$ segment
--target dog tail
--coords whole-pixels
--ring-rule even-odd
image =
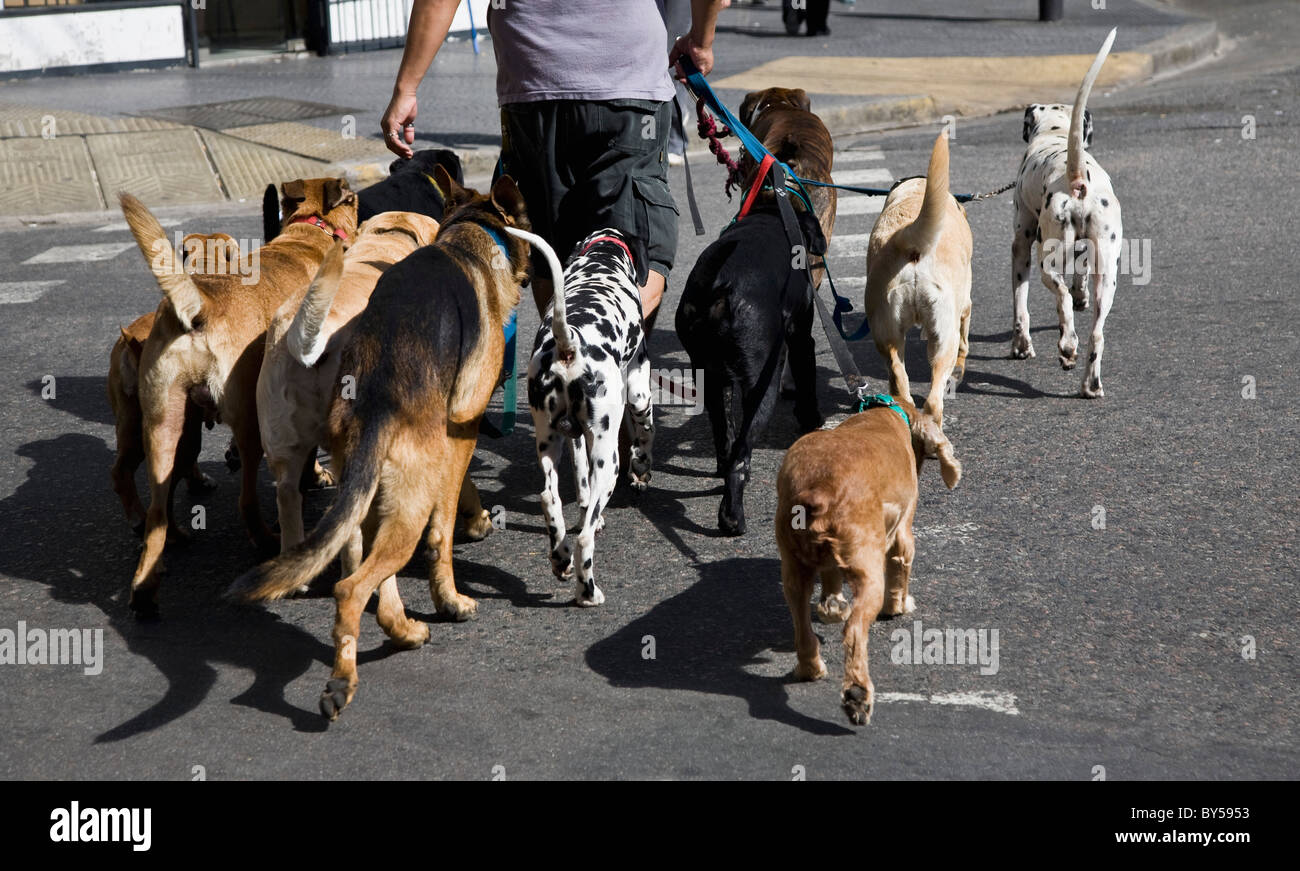
[[[343,269],[343,245],[341,240],[336,240],[320,266],[285,336],[286,347],[290,354],[304,366],[313,367],[324,351],[327,340],[321,333],[340,283]]]
[[[157,219],[138,199],[127,193],[120,193],[119,202],[131,232],[142,254],[148,263],[163,294],[170,302],[183,328],[188,332],[193,328],[193,322],[202,309],[202,295],[189,274],[176,264],[176,255]]]
[[[237,579],[225,593],[227,599],[244,602],[280,599],[310,581],[323,571],[341,550],[364,518],[377,491],[385,455],[392,437],[390,425],[380,424],[362,429],[357,449],[349,456],[336,499],[309,536],[296,547],[254,568]]]
[[[556,253],[546,241],[535,234],[512,227],[506,226],[506,232],[523,239],[541,250],[548,264],[551,274],[554,288],[552,326],[552,331],[555,337],[557,358],[569,362],[573,359],[575,352],[567,330],[563,268]]]
[[[1073,107],[1068,137],[1067,172],[1072,196],[1082,200],[1088,194],[1083,163],[1085,114],[1087,100],[1116,36],[1117,28],[1112,28],[1083,80],[1077,93]]]
[[[906,229],[902,238],[904,244],[918,254],[930,251],[938,238],[951,197],[949,190],[949,153],[947,135],[945,130],[939,134],[934,143],[928,167],[922,205],[917,218]]]

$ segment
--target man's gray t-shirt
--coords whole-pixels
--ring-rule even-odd
[[[669,101],[675,93],[667,62],[667,32],[656,0],[507,0],[502,8],[489,8],[488,22],[497,62],[497,90],[499,105],[563,99],[586,100],[635,99]]]

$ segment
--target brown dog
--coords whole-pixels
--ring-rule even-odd
[[[810,99],[804,89],[789,89],[773,87],[747,94],[740,107],[739,119],[775,158],[789,166],[802,179],[831,183],[834,146],[831,136],[820,118],[811,111]],[[835,188],[809,186],[809,195],[828,246],[834,229],[837,198]],[[746,154],[741,164],[747,190],[752,184],[759,164]],[[820,286],[824,269],[818,265],[813,271],[814,286]]]
[[[124,513],[138,536],[144,532],[145,512],[135,485],[134,474],[144,459],[141,409],[137,393],[140,355],[156,318],[156,312],[148,312],[123,329],[111,351],[107,389],[116,424],[117,455],[109,476],[123,506]],[[184,267],[190,273],[210,270],[221,273],[231,272],[241,255],[238,243],[226,233],[190,234],[184,237],[181,248]],[[200,447],[202,414],[192,405],[187,408],[186,422],[178,452],[180,456],[197,456]],[[188,467],[177,464],[178,469],[187,469],[183,475],[192,492],[205,492],[215,486],[213,480],[199,470],[196,462],[190,462]],[[183,528],[172,526],[170,533],[187,536]],[[173,494],[180,477],[175,475],[170,489]],[[172,513],[169,496],[168,517]]]
[[[257,251],[257,280],[251,282],[239,272],[220,274],[210,271],[189,275],[175,263],[175,255],[158,221],[138,200],[126,193],[120,197],[125,218],[163,293],[156,320],[141,352],[138,395],[143,417],[143,437],[151,491],[143,552],[132,581],[130,605],[140,617],[157,616],[156,593],[160,578],[167,525],[166,499],[175,470],[189,468],[185,458],[177,456],[189,402],[199,407],[205,419],[230,425],[241,459],[240,513],[253,540],[264,548],[275,547],[275,538],[263,525],[254,489],[261,453],[255,406],[255,385],[261,362],[266,327],[282,301],[308,285],[335,238],[351,236],[356,226],[356,198],[344,179],[293,180],[282,185],[286,225],[280,236]]]
[[[452,567],[454,522],[471,487],[462,488],[486,405],[500,375],[504,348],[503,327],[520,298],[520,285],[527,273],[528,245],[505,232],[506,227],[529,228],[523,200],[510,176],[500,177],[488,197],[463,188],[438,166],[434,178],[446,195],[447,216],[433,245],[422,247],[383,273],[342,354],[340,375],[355,378],[355,398],[337,391],[329,414],[330,452],[340,463],[338,499],[302,544],[237,579],[227,595],[243,601],[283,598],[322,571],[346,547],[350,573],[336,584],[335,658],[332,676],[320,698],[321,713],[332,721],[353,698],[357,685],[356,659],[361,614],[372,594],[379,590],[378,623],[399,647],[420,647],[430,636],[427,624],[407,617],[394,576],[412,557],[423,535],[431,555],[430,592],[437,610],[464,621],[475,614],[477,603],[456,591]]]
[[[904,180],[891,191],[873,227],[868,246],[865,308],[876,348],[890,369],[890,392],[896,400],[910,399],[910,388],[904,361],[905,336],[912,326],[919,324],[926,338],[932,383],[922,412],[942,427],[944,394],[950,377],[959,384],[965,372],[971,311],[972,259],[972,234],[963,208],[949,192],[949,154],[946,131],[935,139],[926,178]]]
[[[852,724],[869,723],[875,692],[868,671],[868,629],[878,614],[895,615],[912,612],[914,604],[908,590],[914,550],[912,524],[918,497],[918,475],[926,454],[937,454],[944,482],[950,489],[960,481],[961,469],[950,444],[933,420],[918,416],[910,400],[898,404],[883,398],[836,427],[803,435],[788,451],[779,473],[775,534],[782,561],[782,583],[794,626],[797,663],[792,675],[801,680],[818,680],[827,674],[810,618],[810,598],[817,573],[821,572],[822,596],[818,611],[823,622],[846,620],[843,637],[845,664],[841,702]],[[841,589],[846,577],[854,594],[852,608],[848,613]]]

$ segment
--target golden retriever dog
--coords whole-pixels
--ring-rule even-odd
[[[904,363],[905,336],[910,328],[919,325],[926,340],[931,374],[930,391],[922,411],[942,428],[944,395],[949,378],[960,384],[967,359],[971,301],[972,235],[963,208],[948,191],[949,156],[946,132],[939,135],[933,146],[926,178],[904,180],[891,191],[874,225],[868,244],[865,307],[875,345],[890,370],[890,393],[896,400],[910,400],[910,387]]]
[[[782,585],[794,626],[797,663],[792,676],[809,682],[827,675],[810,617],[812,587],[820,572],[822,588],[819,616],[825,622],[845,621],[843,636],[845,664],[840,701],[851,723],[869,724],[875,691],[868,672],[868,630],[878,615],[911,614],[915,604],[908,591],[914,551],[912,525],[918,498],[918,475],[927,453],[937,455],[943,480],[950,490],[961,478],[961,468],[950,443],[932,418],[918,415],[912,402],[879,395],[863,400],[864,410],[832,429],[805,434],[788,451],[779,472],[775,535],[782,562]],[[850,611],[841,591],[846,578],[854,595]]]
[[[219,274],[211,270],[189,274],[176,261],[175,254],[156,218],[133,195],[121,194],[120,201],[127,223],[164,296],[152,329],[143,345],[139,366],[139,400],[151,498],[147,513],[144,548],[131,583],[130,606],[141,619],[158,617],[157,596],[167,529],[167,501],[189,404],[197,405],[205,420],[231,426],[241,462],[240,511],[247,530],[259,547],[273,548],[276,540],[261,520],[255,489],[261,449],[255,406],[255,391],[268,325],[283,300],[307,287],[336,238],[348,238],[356,227],[356,197],[342,178],[287,181],[282,187],[286,220],[282,234],[257,251],[256,281],[238,271]]]
[[[487,403],[500,375],[505,344],[503,328],[520,298],[520,286],[528,271],[528,245],[506,232],[508,228],[529,229],[523,199],[510,176],[501,176],[487,196],[457,185],[441,166],[434,177],[446,195],[447,213],[436,240],[383,272],[342,353],[339,373],[355,378],[354,398],[336,387],[328,422],[330,450],[340,467],[338,498],[303,543],[237,579],[227,595],[243,602],[282,598],[317,576],[342,551],[346,575],[335,585],[334,667],[320,700],[320,712],[331,721],[352,701],[358,685],[356,662],[361,614],[374,591],[380,592],[376,620],[397,646],[416,648],[429,638],[428,624],[408,618],[395,579],[423,538],[431,555],[430,592],[437,611],[465,621],[474,615],[478,604],[455,590],[452,557],[454,524],[472,488],[462,488]]]

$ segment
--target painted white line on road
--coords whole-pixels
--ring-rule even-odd
[[[879,148],[868,148],[833,152],[833,166],[849,163],[879,161],[884,159],[883,151]]]
[[[833,173],[833,181],[838,184],[863,185],[892,184],[894,179],[892,173],[886,167],[859,169]]]
[[[1019,716],[1020,712],[1016,706],[1017,698],[1014,694],[996,691],[976,691],[970,692],[937,693],[930,695],[911,693],[875,693],[875,703],[926,702],[933,705],[976,708],[1014,716]]]
[[[860,234],[833,235],[830,245],[829,256],[833,258],[866,254],[870,237],[869,232]]]
[[[843,216],[869,214],[877,214],[882,210],[885,199],[883,196],[868,196],[851,192],[839,191],[837,197],[837,203],[836,212],[837,218]]]
[[[113,259],[125,250],[136,247],[135,241],[55,246],[24,261],[23,265],[58,263],[103,261]]]
[[[836,289],[842,296],[848,291],[860,292],[865,288],[866,280],[865,274],[847,274],[846,267],[837,267],[837,264],[832,264],[832,275]],[[830,298],[829,285],[824,281],[821,290],[825,291],[828,300]],[[860,270],[861,263],[857,264]],[[856,299],[855,304],[861,301]]]
[[[129,231],[129,227],[125,221],[119,221],[95,229],[93,232],[102,233],[125,231]],[[160,225],[164,227],[170,227],[179,225],[183,220],[179,218],[159,218]]]
[[[975,538],[974,534],[979,528],[977,524],[969,522],[964,522],[950,525],[939,525],[923,527],[915,527],[913,531],[914,536],[936,542],[959,544],[965,546],[971,546],[975,544]]]
[[[44,281],[34,281],[0,282],[0,304],[18,304],[34,302],[42,296],[51,288],[65,283],[65,280],[48,280]]]

